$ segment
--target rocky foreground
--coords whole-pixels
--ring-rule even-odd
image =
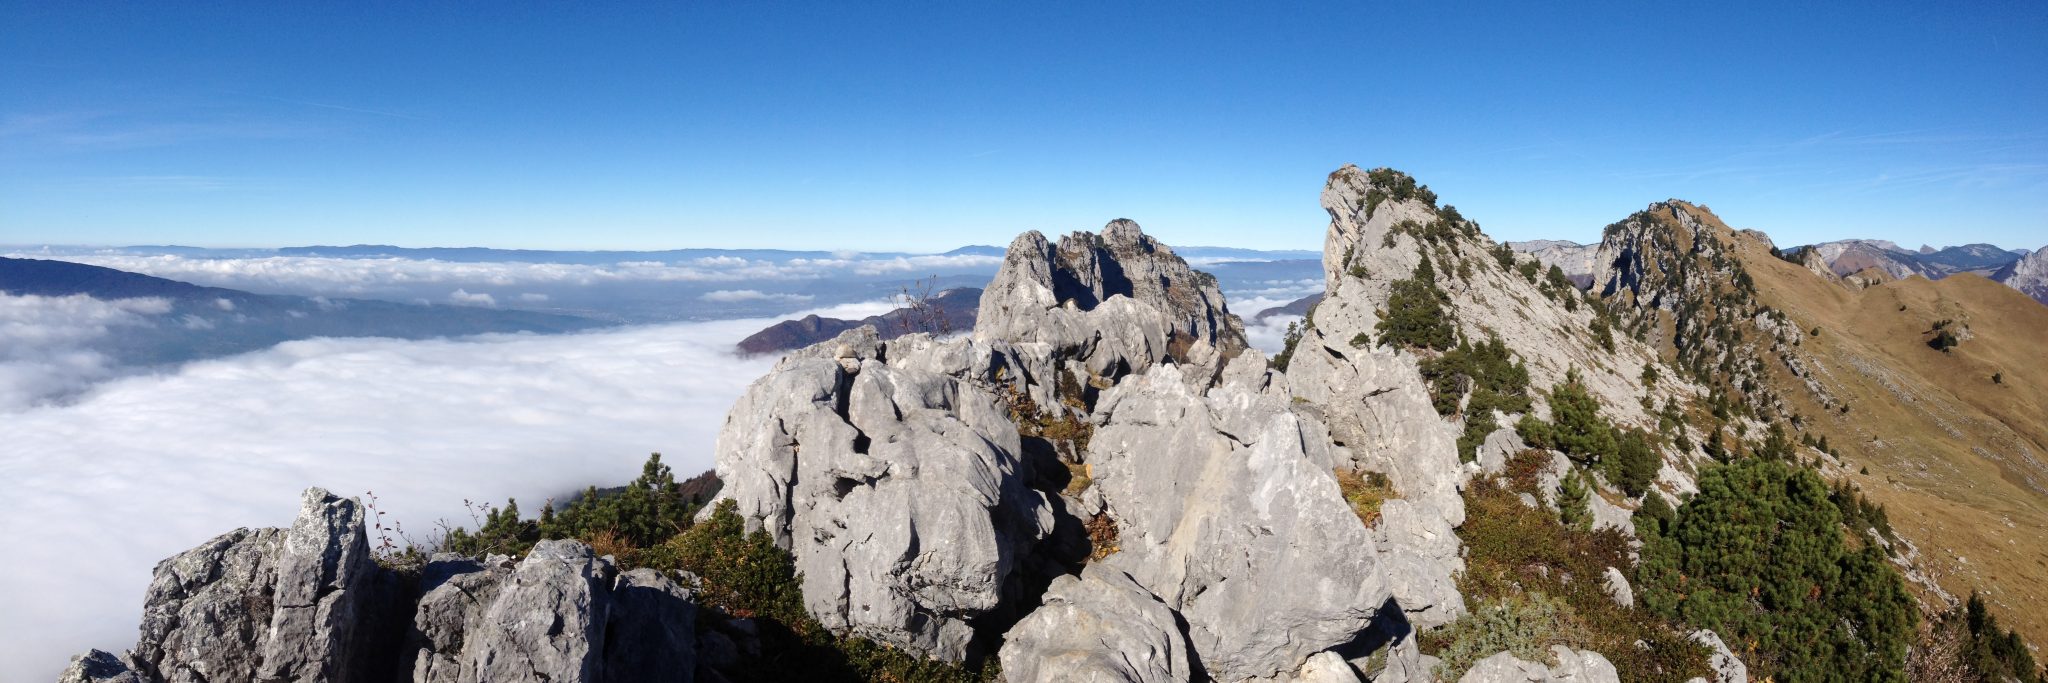
[[[1467,418],[1442,416],[1410,350],[1370,342],[1389,303],[1390,283],[1434,258],[1471,338],[1505,335],[1543,384],[1578,374],[1626,420],[1655,422],[1633,397],[1684,392],[1676,379],[1649,390],[1636,379],[1655,355],[1630,338],[1596,360],[1583,339],[1593,314],[1500,267],[1469,271],[1497,257],[1474,227],[1351,166],[1334,173],[1322,199],[1332,218],[1325,256],[1327,292],[1284,369],[1248,346],[1216,283],[1127,220],[1050,241],[1034,231],[1018,237],[982,298],[972,336],[880,338],[866,326],[787,355],[732,408],[716,448],[721,497],[795,559],[805,610],[830,630],[947,662],[998,661],[1007,681],[1431,681],[1441,672],[1417,638],[1468,613],[1457,579],[1466,562],[1457,529],[1468,514],[1459,490],[1523,449],[1512,428],[1484,429],[1476,463],[1459,458]],[[62,681],[720,681],[734,677],[745,628],[700,629],[693,576],[621,569],[576,540],[544,541],[523,558],[436,556],[412,584],[372,560],[359,504],[312,489],[290,528],[234,531],[158,565],[137,644],[124,657],[96,651],[78,658]],[[1464,681],[1617,681],[1616,667],[1601,653],[1556,646],[1541,663],[1500,651],[1468,667]],[[1393,494],[1365,515],[1340,480],[1381,479]],[[1627,530],[1630,510],[1593,497],[1599,525]],[[1721,682],[1745,680],[1742,664],[1722,647],[1714,660]],[[1691,487],[1688,470],[1665,465],[1657,483],[1670,491]],[[1547,474],[1552,489],[1570,466],[1561,454]],[[1625,596],[1629,580],[1610,567],[1609,590]],[[1444,243],[1424,228],[1468,233]]]

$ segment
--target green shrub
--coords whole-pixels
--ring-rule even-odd
[[[946,683],[998,680],[1001,674],[992,657],[981,670],[930,660],[859,637],[836,637],[810,616],[803,606],[800,578],[789,554],[777,547],[766,531],[745,532],[745,524],[732,500],[725,500],[704,521],[645,554],[649,566],[662,570],[687,570],[701,577],[698,603],[717,609],[708,618],[742,617],[755,619],[763,645],[758,656],[749,656],[731,671],[742,681],[928,681]]]
[[[1455,328],[1452,324],[1448,298],[1436,284],[1434,268],[1426,254],[1417,265],[1411,277],[1392,282],[1386,315],[1376,325],[1382,346],[1395,344],[1441,351],[1451,348],[1455,341]]]
[[[1915,611],[1898,575],[1871,546],[1857,552],[1845,545],[1839,510],[1829,500],[1827,488],[1813,472],[1776,460],[1749,459],[1706,469],[1699,478],[1700,492],[1682,507],[1668,532],[1644,541],[1637,592],[1649,610],[1696,626],[1713,629],[1731,642],[1755,644],[1747,659],[1753,677],[1795,682],[1829,680],[1902,681],[1905,650],[1914,632]]]
[[[1970,635],[1969,644],[1965,651],[1969,667],[1988,680],[2012,680],[2021,683],[2042,683],[2048,676],[2034,661],[2030,649],[2018,633],[2001,628],[1996,619],[1989,611],[1981,595],[1973,591],[1964,608],[1964,622]]]
[[[1474,479],[1464,492],[1467,516],[1457,535],[1466,543],[1466,567],[1457,582],[1473,613],[1450,626],[1421,635],[1423,650],[1441,657],[1484,648],[1455,644],[1485,637],[1487,633],[1515,633],[1514,625],[1535,622],[1553,624],[1535,642],[1517,638],[1517,645],[1534,645],[1538,655],[1519,655],[1538,661],[1548,658],[1547,646],[1557,644],[1599,652],[1610,658],[1624,681],[1681,681],[1707,673],[1705,649],[1683,636],[1689,631],[1648,610],[1621,607],[1611,600],[1601,578],[1606,567],[1629,568],[1629,538],[1613,528],[1593,531],[1565,526],[1548,508],[1524,506],[1518,496],[1536,494],[1548,456],[1534,449],[1511,455],[1502,474]],[[1509,647],[1501,645],[1477,654],[1481,658]],[[1504,607],[1509,614],[1489,614]]]
[[[1591,529],[1592,519],[1590,508],[1590,492],[1583,480],[1583,475],[1575,468],[1566,471],[1562,478],[1556,502],[1558,508],[1559,520],[1566,528],[1583,531]]]
[[[1648,436],[1638,431],[1616,429],[1616,456],[1607,462],[1606,473],[1610,480],[1631,497],[1643,495],[1649,488],[1661,466],[1662,460]]]
[[[1444,680],[1456,680],[1480,660],[1504,651],[1526,661],[1555,664],[1555,659],[1548,650],[1549,645],[1571,642],[1566,615],[1568,608],[1560,601],[1540,593],[1513,594],[1499,601],[1481,605],[1465,616],[1429,635],[1441,642],[1435,655],[1442,660],[1435,673]]]
[[[1554,386],[1550,395],[1552,421],[1547,430],[1538,430],[1545,447],[1562,452],[1581,463],[1594,464],[1615,454],[1617,446],[1614,431],[1607,421],[1599,414],[1600,402],[1588,392],[1576,371],[1569,371],[1565,381]]]
[[[1275,369],[1284,372],[1288,369],[1293,355],[1306,332],[1311,328],[1307,318],[1301,321],[1289,323],[1284,336],[1283,349],[1272,358],[1272,364]]]

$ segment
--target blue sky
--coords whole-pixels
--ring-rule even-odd
[[[1600,227],[1666,196],[1704,202],[1736,226],[1767,230],[1783,245],[1846,237],[2036,247],[2048,242],[2048,3],[1682,3],[1696,8],[1530,3],[677,3],[5,3],[0,8],[0,243],[275,245],[353,243],[564,248],[776,247],[941,250],[969,243],[1002,244],[1025,228],[1061,233],[1131,216],[1172,243],[1319,249],[1326,220],[1316,200],[1326,173],[1346,162],[1409,170],[1497,237],[1595,239]]]

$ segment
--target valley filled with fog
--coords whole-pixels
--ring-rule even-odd
[[[811,314],[853,320],[891,310],[891,295],[927,277],[943,286],[983,286],[1002,257],[982,254],[759,258],[700,256],[669,262],[562,263],[430,260],[395,256],[345,257],[15,248],[0,255],[88,264],[228,290],[175,290],[159,296],[118,296],[135,288],[60,295],[0,293],[0,415],[9,427],[0,445],[0,534],[17,559],[0,568],[0,581],[16,597],[0,615],[0,661],[51,663],[46,654],[133,642],[137,609],[155,562],[231,528],[282,525],[306,486],[375,499],[395,542],[432,543],[444,525],[474,526],[469,505],[501,505],[510,496],[531,516],[548,499],[630,479],[650,452],[658,452],[682,476],[710,469],[716,435],[734,399],[777,358],[736,355],[735,342],[779,320]],[[1256,347],[1276,352],[1292,315],[1251,316],[1320,290],[1319,262],[1236,253],[1208,257]],[[332,330],[354,326],[386,335],[439,325],[460,314],[486,326],[540,322],[556,332],[352,337]]]

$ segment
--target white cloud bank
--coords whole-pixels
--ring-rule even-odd
[[[9,253],[22,258],[47,258],[89,264],[204,285],[259,291],[320,291],[340,293],[361,293],[394,287],[443,284],[472,288],[532,285],[585,285],[626,282],[736,282],[752,280],[804,280],[853,274],[870,276],[965,268],[996,268],[1003,260],[997,255],[929,255],[883,258],[852,256],[845,258],[799,259],[777,262],[728,256],[706,257],[673,262],[641,261],[599,265],[581,264],[505,262],[452,262],[426,259],[305,257],[289,256],[211,259],[174,255],[148,255],[96,252],[79,254]]]
[[[755,301],[781,301],[801,303],[811,301],[814,297],[807,295],[780,293],[765,293],[758,290],[745,289],[743,290],[718,290],[706,293],[700,296],[701,300],[723,303],[733,303]]]
[[[544,499],[591,484],[627,482],[649,452],[659,452],[685,477],[711,467],[714,438],[730,405],[775,359],[731,356],[734,342],[772,322],[757,319],[663,325],[559,336],[495,335],[458,340],[320,339],[285,343],[265,351],[191,364],[168,374],[129,377],[106,382],[68,405],[42,405],[0,414],[0,546],[10,550],[0,572],[0,680],[52,680],[69,657],[91,647],[119,651],[132,645],[144,590],[156,562],[237,527],[289,525],[302,488],[318,485],[351,497],[375,490],[382,508],[417,538],[439,519],[469,524],[460,500],[499,501],[514,496],[535,510]],[[142,304],[73,301],[53,308],[43,301],[6,314],[6,329],[50,349],[112,329]],[[859,317],[885,311],[887,304],[864,304],[817,312],[836,317]],[[21,363],[42,363],[47,355],[18,355]]]
[[[83,295],[52,297],[31,295],[19,296],[0,293],[0,414],[27,407],[52,396],[59,396],[79,390],[91,382],[111,376],[116,371],[106,356],[84,347],[121,328],[151,324],[150,317],[170,312],[171,302],[157,298],[104,301]]]

